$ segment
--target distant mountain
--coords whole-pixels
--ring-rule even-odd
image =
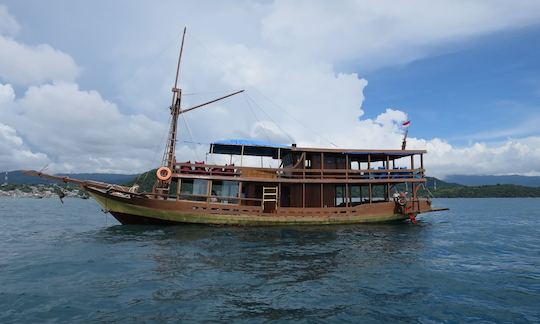
[[[450,182],[457,183],[462,185],[471,186],[493,185],[502,184],[509,184],[525,186],[532,187],[540,187],[540,176],[532,176],[510,175],[497,176],[487,175],[452,175],[445,178],[445,181]]]
[[[100,173],[78,173],[70,174],[62,173],[56,175],[64,176],[68,176],[72,178],[84,180],[91,180],[105,182],[115,184],[124,184],[128,182],[133,181],[137,175],[116,174]],[[8,172],[8,184],[48,184],[54,181],[32,176],[25,175],[20,170]],[[4,184],[5,171],[0,174],[0,184]]]
[[[423,196],[430,194],[435,197],[448,198],[473,198],[496,197],[540,197],[540,186],[533,187],[529,186],[510,184],[480,185],[464,185],[453,182],[446,181],[431,177],[427,177],[426,187],[430,192],[420,191]],[[137,178],[138,175],[89,173],[71,174],[58,174],[68,176],[73,178],[99,181],[130,186],[134,184],[136,180],[141,192],[150,192],[156,180],[156,169],[143,173]],[[8,182],[11,184],[23,185],[40,184],[49,184],[54,181],[25,175],[20,171],[8,172]],[[382,188],[379,186],[374,189],[374,195],[382,195]],[[411,190],[406,185],[398,185],[398,190]],[[0,174],[0,185],[4,182],[5,171]],[[507,177],[525,178],[540,178],[536,177],[507,176]],[[461,176],[465,178],[472,176]]]

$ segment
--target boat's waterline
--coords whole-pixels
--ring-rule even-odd
[[[156,223],[160,224],[185,223],[224,225],[244,225],[248,226],[267,225],[321,225],[389,222],[407,220],[409,216],[395,212],[395,202],[384,202],[356,207],[354,213],[322,213],[314,215],[299,214],[295,215],[280,213],[279,208],[277,213],[263,213],[256,215],[245,214],[241,212],[229,213],[219,209],[219,205],[209,205],[209,208],[188,210],[187,208],[176,208],[182,205],[176,201],[153,201],[154,206],[144,206],[145,199],[134,200],[115,196],[96,190],[89,190],[90,195],[94,197],[104,210],[110,213],[123,224]],[[221,206],[222,208],[231,209],[229,205]]]

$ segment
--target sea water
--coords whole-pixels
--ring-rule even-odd
[[[139,226],[122,226],[101,211],[93,200],[65,199],[63,205],[56,199],[25,199],[3,198],[0,202],[0,322],[109,322],[198,321],[253,322],[270,321],[345,322],[540,322],[540,199],[437,199],[433,205],[450,207],[450,211],[421,215],[417,225],[407,223],[373,225],[282,227]]]

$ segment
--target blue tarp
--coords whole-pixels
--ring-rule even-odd
[[[215,142],[211,144],[223,145],[233,145],[256,146],[263,147],[280,148],[290,148],[290,145],[280,144],[278,144],[266,141],[253,139],[229,139],[225,140],[215,141]]]
[[[415,151],[409,152],[411,151],[405,151],[401,152],[397,151],[383,151],[373,152],[366,151],[362,152],[344,152],[344,154],[355,155],[379,155],[398,156],[407,156],[417,154]]]

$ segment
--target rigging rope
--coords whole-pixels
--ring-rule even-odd
[[[162,144],[164,142],[165,138],[168,134],[168,127],[166,127],[160,141],[156,143],[154,150],[153,157],[151,160],[149,168],[151,169],[158,157],[158,152],[159,148]],[[137,177],[134,183],[139,185],[139,180],[142,174],[142,173],[137,176]],[[143,182],[145,182],[148,176],[149,172],[147,171],[142,181]],[[172,116],[169,116],[167,125],[168,124],[170,124]]]
[[[269,142],[271,142],[270,138],[267,133],[265,128],[262,124],[262,123],[257,116],[253,108],[248,99],[247,94],[246,96],[244,92],[243,94],[243,97],[247,104],[256,121],[261,125],[261,128],[266,138]]]
[[[258,89],[252,86],[251,88],[268,101],[280,110],[286,114],[293,120],[303,127],[311,132],[324,141],[325,141],[334,147],[339,147],[327,138],[323,136],[317,131],[301,122],[300,120],[296,118],[284,108],[279,105],[271,99],[265,95]],[[207,55],[213,59],[218,63],[224,66],[231,64],[224,61],[220,58],[213,54],[205,44],[201,41],[194,35],[188,31],[187,33],[195,42],[199,46],[205,51]],[[286,132],[285,132],[280,128],[284,133],[288,137],[294,142],[294,139]],[[279,126],[280,125],[274,122],[275,124]],[[253,103],[255,101],[252,99]],[[243,94],[247,95],[246,93]]]
[[[320,138],[327,142],[331,145],[335,147],[339,147],[338,146],[323,136],[318,132],[312,128],[306,125],[296,118],[291,114],[284,108],[279,105],[271,99],[265,95],[258,89],[254,87],[252,87],[254,91],[255,91],[264,98],[266,99],[276,107],[280,110],[287,114],[292,119],[302,126],[316,135]]]
[[[248,99],[258,108],[271,120],[271,122],[275,124],[281,131],[281,132],[291,140],[291,144],[295,142],[294,138],[293,138],[281,127],[279,125],[268,113],[251,98],[248,94],[244,92],[243,95]]]

